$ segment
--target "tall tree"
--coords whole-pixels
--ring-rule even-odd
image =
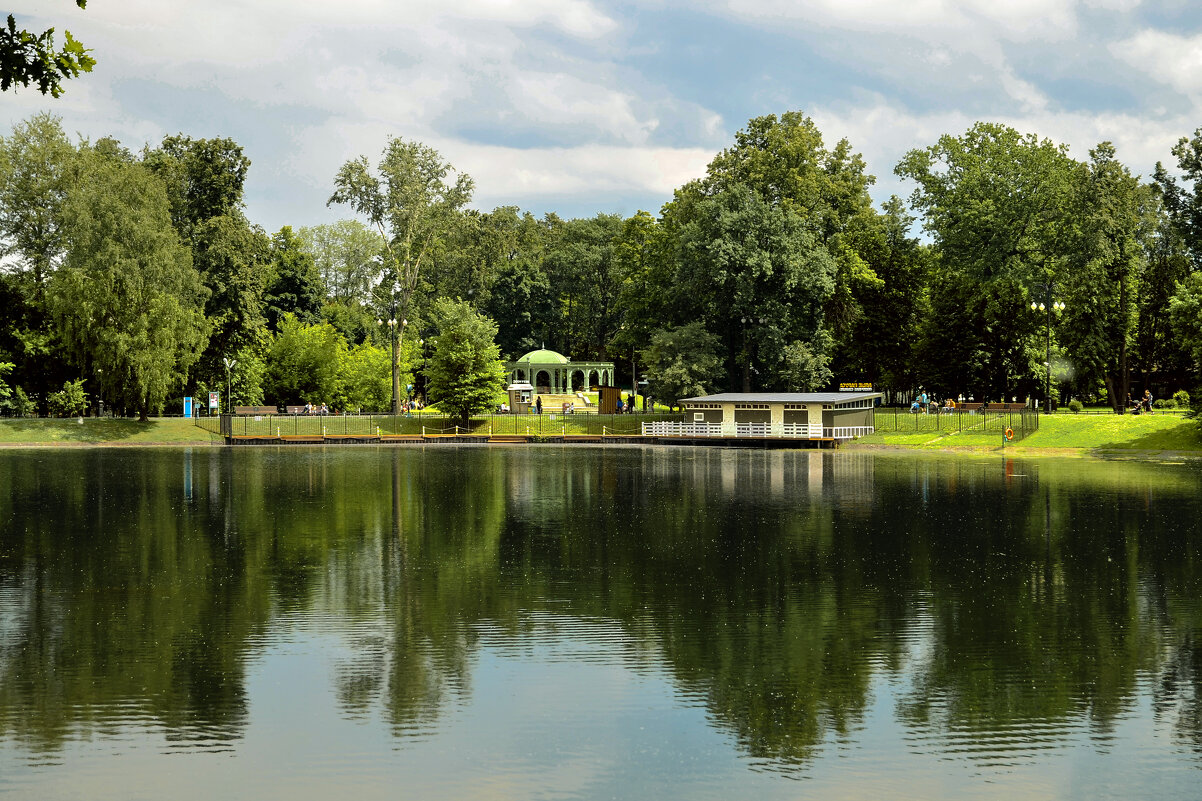
[[[224,377],[222,359],[246,348],[261,356],[266,345],[264,334],[263,296],[271,275],[268,236],[257,226],[251,224],[242,213],[243,188],[250,161],[232,138],[197,139],[180,134],[165,137],[157,148],[144,148],[141,161],[166,184],[173,224],[182,239],[192,250],[193,262],[209,292],[205,315],[214,323],[213,335],[197,369],[197,379],[212,384]]]
[[[48,281],[64,257],[66,248],[62,228],[62,207],[76,170],[77,148],[68,140],[57,117],[42,113],[16,125],[9,135],[0,139],[0,257],[0,298],[3,302],[6,324],[0,332],[0,352],[8,352],[15,365],[14,381],[33,392],[44,414],[49,387],[58,386],[69,377],[46,305],[45,293]]]
[[[928,250],[908,233],[915,218],[909,216],[900,198],[892,197],[884,204],[883,213],[876,217],[874,230],[859,237],[859,249],[879,280],[879,284],[863,291],[860,297],[862,313],[854,324],[850,338],[837,356],[838,370],[845,372],[849,378],[864,379],[885,390],[914,387],[917,380],[915,369],[915,346],[919,339],[920,325],[926,314],[929,301],[930,256]]]
[[[96,63],[89,50],[73,37],[70,31],[65,31],[65,42],[60,50],[54,42],[54,27],[36,35],[26,30],[17,30],[14,16],[9,14],[6,28],[0,27],[0,91],[7,91],[14,85],[28,86],[33,83],[43,95],[48,93],[57,99],[63,92],[62,81],[78,77],[81,72],[90,72]],[[79,9],[85,8],[87,0],[74,0]]]
[[[647,346],[641,354],[646,366],[650,396],[675,407],[681,399],[706,394],[716,386],[722,375],[722,360],[718,354],[720,343],[718,337],[708,332],[699,320],[676,328],[660,330],[652,333]]]
[[[422,286],[423,272],[428,257],[460,219],[460,213],[471,197],[473,182],[469,175],[455,172],[437,151],[419,143],[391,137],[375,170],[365,156],[346,162],[335,177],[335,190],[327,204],[345,204],[364,217],[379,233],[387,258],[378,300],[386,305],[396,324],[392,338],[393,388],[393,413],[399,413],[400,399],[399,345],[413,313],[415,295]]]
[[[208,292],[205,311],[212,330],[209,342],[198,364],[197,374],[200,379],[212,383],[223,375],[223,359],[239,352],[250,351],[261,355],[266,345],[265,334],[264,295],[271,276],[270,242],[260,228],[251,225],[239,212],[204,219],[192,229],[191,245],[193,264]]]
[[[379,274],[382,246],[379,234],[358,220],[341,220],[333,223],[301,228],[294,232],[299,246],[311,256],[320,274],[326,294],[332,301],[348,306],[370,303],[372,286]]]
[[[505,385],[505,371],[495,339],[497,328],[494,322],[475,311],[464,301],[441,299],[434,304],[432,319],[438,333],[433,341],[433,350],[425,368],[429,400],[450,417],[457,419],[460,425],[466,426],[471,415],[488,410],[503,397]]]
[[[616,300],[621,285],[613,245],[622,228],[622,219],[615,215],[600,214],[593,218],[570,220],[556,226],[551,232],[544,261],[544,268],[557,302],[550,339],[555,345],[574,358],[608,358],[608,344],[618,330],[620,320]]]
[[[206,343],[209,329],[203,314],[206,292],[170,221],[168,201],[162,184],[140,165],[86,153],[86,162],[63,204],[63,232],[68,254],[50,287],[50,304],[64,344],[76,363],[94,378],[105,396],[128,408],[136,409],[143,420],[162,407],[169,391],[183,382]]]
[[[970,305],[977,315],[969,332],[974,338],[971,347],[986,354],[985,373],[971,378],[979,396],[1007,396],[1020,391],[1019,384],[1033,388],[1035,380],[1027,350],[1042,320],[1027,308],[1033,285],[1053,281],[1063,255],[1062,229],[1070,191],[1073,166],[1063,147],[996,123],[978,123],[960,137],[945,135],[931,148],[909,151],[894,172],[917,183],[910,203],[923,214],[924,228],[931,234],[943,274],[960,276],[968,287],[977,287],[979,298]]]
[[[1104,381],[1111,407],[1120,414],[1126,405],[1130,387],[1130,353],[1135,340],[1138,305],[1138,279],[1144,264],[1144,243],[1150,228],[1153,194],[1117,160],[1113,145],[1105,141],[1090,151],[1090,162],[1074,170],[1075,213],[1073,218],[1073,252],[1065,264],[1066,279],[1062,284],[1066,307],[1063,313],[1064,324],[1057,337],[1066,348],[1079,379]]]
[[[320,275],[312,257],[303,249],[289,226],[284,226],[272,239],[271,247],[272,271],[273,277],[265,296],[265,315],[272,329],[277,330],[284,314],[291,313],[302,323],[307,325],[315,323],[320,319],[324,298],[324,293]]]
[[[731,389],[772,388],[790,383],[786,352],[798,355],[801,346],[819,360],[829,379],[830,339],[824,328],[824,308],[834,289],[835,266],[827,250],[819,245],[806,221],[788,204],[773,204],[746,185],[735,184],[724,187],[715,194],[689,200],[688,222],[681,226],[677,290],[688,319],[701,321],[724,342]]]
[[[144,163],[166,183],[173,222],[185,241],[191,240],[197,227],[206,220],[241,212],[244,185],[250,162],[237,142],[228,138],[196,139],[179,134],[165,137],[157,149],[147,148],[143,155]]]
[[[555,294],[544,261],[551,233],[558,225],[557,218],[537,219],[529,212],[522,213],[515,207],[499,207],[483,217],[478,227],[483,248],[478,258],[488,269],[488,283],[482,298],[478,299],[478,307],[498,324],[498,344],[504,356],[514,359],[548,341],[556,318]]]
[[[707,195],[738,184],[748,186],[769,205],[786,207],[804,221],[819,247],[826,249],[833,261],[833,286],[824,303],[823,323],[835,341],[835,347],[843,347],[861,314],[861,295],[880,286],[872,267],[863,257],[861,239],[872,231],[875,215],[868,189],[876,180],[867,171],[865,163],[844,138],[828,149],[816,124],[801,111],[790,111],[779,116],[769,115],[750,119],[744,129],[735,134],[735,144],[719,153],[710,164],[702,184]]]

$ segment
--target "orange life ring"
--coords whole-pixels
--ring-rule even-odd
[[[1005,439],[1008,441],[1012,441],[1014,437],[1014,433],[1012,428],[1007,428],[1004,433]]]

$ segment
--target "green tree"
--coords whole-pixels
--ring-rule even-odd
[[[0,255],[6,260],[6,269],[0,272],[0,302],[3,306],[6,324],[0,327],[0,353],[9,354],[15,366],[15,381],[34,392],[44,407],[47,392],[69,376],[46,303],[46,285],[66,253],[62,229],[62,206],[76,169],[77,148],[68,140],[57,117],[40,113],[14,126],[12,132],[0,140]]]
[[[786,347],[804,347],[819,361],[830,362],[831,339],[824,329],[825,304],[834,290],[835,265],[827,250],[818,244],[808,224],[787,204],[772,204],[746,185],[735,184],[694,200],[681,229],[676,292],[687,319],[700,320],[725,343],[730,384],[751,392],[753,384],[767,388],[783,385]]]
[[[14,366],[12,362],[0,362],[0,414],[8,415],[12,413],[13,409],[14,389],[7,383],[6,378],[11,372]]]
[[[91,51],[74,39],[69,30],[65,32],[65,43],[59,50],[54,41],[54,27],[36,35],[26,30],[17,30],[14,17],[10,14],[7,19],[7,28],[0,28],[0,91],[8,91],[14,84],[28,87],[32,82],[41,93],[57,98],[63,93],[62,81],[78,77],[81,72],[90,72],[96,62],[90,55]],[[77,6],[82,9],[86,7],[87,0],[75,0]]]
[[[346,162],[335,177],[335,190],[327,204],[345,204],[364,217],[379,232],[386,257],[384,278],[379,287],[377,300],[398,324],[392,338],[393,412],[398,414],[401,397],[400,384],[399,347],[414,310],[415,295],[422,287],[423,271],[428,257],[460,220],[463,207],[471,200],[473,180],[463,172],[451,177],[453,169],[435,150],[419,143],[390,137],[375,172],[365,156]]]
[[[1064,253],[1063,228],[1071,194],[1073,164],[1064,147],[995,123],[978,123],[960,137],[945,135],[931,148],[909,151],[894,171],[918,184],[911,197],[912,206],[923,213],[924,228],[931,234],[942,275],[962,277],[965,286],[977,288],[968,346],[986,355],[983,373],[968,378],[978,397],[1016,395],[1020,384],[1032,388],[1036,385],[1028,349],[1034,342],[1042,320],[1028,308],[1031,287],[1038,282],[1050,282],[1059,271]]]
[[[84,414],[87,408],[87,393],[83,390],[84,379],[78,379],[74,381],[65,382],[61,390],[51,393],[48,398],[48,403],[50,414],[56,417],[71,417]]]
[[[621,320],[617,303],[621,280],[614,254],[614,243],[621,231],[623,222],[617,215],[600,214],[592,218],[568,220],[551,230],[543,266],[556,301],[549,341],[576,358],[608,358],[608,345],[618,331]]]
[[[142,166],[87,153],[86,163],[63,205],[63,230],[68,254],[50,289],[50,305],[64,345],[77,366],[93,372],[103,395],[138,411],[141,419],[161,408],[170,390],[181,385],[208,340],[208,326],[203,315],[206,292],[171,224],[166,195],[161,183]]]
[[[390,379],[390,357],[387,350],[368,343],[363,343],[346,349],[342,355],[338,375],[339,391],[335,399],[336,408],[350,410],[362,409],[371,412],[385,411],[389,405],[391,384]],[[409,375],[402,375],[402,381],[409,383]]]
[[[470,416],[491,409],[503,396],[505,385],[505,372],[495,340],[497,328],[493,321],[473,310],[468,303],[457,300],[441,299],[434,304],[432,319],[438,331],[432,342],[433,352],[427,361],[424,373],[428,383],[429,401],[465,427]]]
[[[271,276],[270,241],[265,233],[247,220],[242,210],[243,189],[250,162],[239,145],[230,138],[196,139],[180,134],[165,137],[157,148],[144,148],[141,161],[166,184],[173,224],[183,241],[191,248],[194,265],[209,292],[205,312],[213,327],[212,337],[198,364],[197,379],[211,385],[225,382],[222,360],[247,347],[262,353],[265,322],[262,300]]]
[[[271,249],[273,278],[264,297],[265,315],[272,329],[277,330],[284,314],[291,313],[303,324],[313,324],[320,319],[324,298],[322,281],[314,260],[302,247],[289,226],[285,226],[272,238]]]
[[[864,237],[872,233],[875,217],[868,189],[875,181],[861,157],[844,138],[828,149],[816,124],[800,110],[753,118],[735,136],[735,144],[714,157],[701,184],[707,196],[738,185],[749,187],[766,205],[783,207],[801,218],[815,239],[815,246],[825,249],[833,262],[832,287],[824,302],[823,324],[832,334],[835,349],[845,348],[853,327],[861,315],[862,294],[878,287],[879,281],[871,264],[863,258]]]
[[[267,361],[266,396],[278,404],[286,404],[301,401],[318,404],[334,402],[339,392],[339,373],[345,342],[335,329],[326,322],[307,326],[290,313],[285,313],[280,324],[280,329],[271,344]]]
[[[326,295],[333,301],[347,306],[362,305],[370,302],[372,285],[379,274],[382,247],[379,234],[358,220],[342,220],[334,223],[301,228],[296,231],[296,239],[300,248],[311,256],[321,277]]]
[[[885,390],[915,387],[918,378],[915,368],[916,346],[920,338],[920,323],[928,315],[930,268],[930,252],[908,233],[914,221],[899,198],[891,197],[884,205],[882,214],[875,218],[875,227],[870,236],[866,233],[859,240],[860,251],[879,279],[877,286],[864,288],[860,295],[861,313],[854,324],[848,343],[836,356],[836,373],[852,378],[866,380]]]
[[[477,228],[480,233],[480,261],[487,269],[487,290],[476,302],[479,308],[498,323],[497,343],[505,357],[514,359],[550,340],[556,317],[555,294],[544,264],[545,253],[554,223],[548,220],[539,221],[530,212],[522,213],[515,207],[500,207],[482,217]]]
[[[198,364],[198,379],[211,383],[224,380],[223,359],[248,348],[260,353],[265,346],[264,294],[271,277],[271,254],[269,240],[260,228],[252,225],[239,212],[204,219],[192,227],[191,246],[194,266],[208,292],[205,310],[212,331],[209,342]]]
[[[1130,353],[1136,334],[1138,279],[1144,267],[1144,240],[1150,226],[1152,193],[1115,158],[1115,150],[1109,142],[1103,142],[1090,152],[1091,161],[1074,171],[1077,212],[1074,216],[1073,251],[1065,266],[1063,327],[1058,331],[1058,339],[1065,347],[1080,382],[1104,381],[1111,407],[1121,414],[1130,390]]]
[[[674,406],[680,399],[707,394],[715,385],[722,371],[722,361],[718,354],[720,339],[708,332],[699,320],[676,328],[657,331],[651,335],[649,346],[640,354],[645,364],[650,396]]]
[[[143,154],[143,162],[166,183],[170,202],[172,222],[185,240],[190,242],[197,228],[204,220],[241,213],[244,183],[250,164],[240,145],[230,138],[196,139],[180,134],[165,137],[157,149],[147,148]]]
[[[1170,317],[1170,301],[1176,289],[1189,273],[1191,264],[1183,235],[1161,202],[1146,240],[1145,270],[1139,281],[1138,316],[1139,323],[1136,338],[1136,352],[1145,387],[1157,383],[1166,391],[1192,385],[1193,368],[1192,361],[1178,338],[1173,335]],[[1154,394],[1162,396],[1166,393],[1153,390]],[[1153,184],[1153,190],[1159,191],[1157,184]]]

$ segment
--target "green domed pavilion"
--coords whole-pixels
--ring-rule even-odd
[[[538,394],[566,394],[578,391],[585,391],[595,386],[611,386],[614,380],[614,362],[574,362],[562,354],[546,349],[540,349],[529,352],[506,367],[510,383],[530,383]]]

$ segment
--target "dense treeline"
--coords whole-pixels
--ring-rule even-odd
[[[812,119],[793,112],[752,119],[700,178],[679,188],[657,217],[647,212],[567,220],[504,206],[487,213],[471,209],[472,181],[421,144],[390,139],[377,163],[355,158],[333,176],[330,202],[358,219],[269,234],[245,217],[241,195],[251,164],[235,141],[172,136],[135,154],[112,139],[70,141],[54,116],[34,116],[0,140],[0,232],[5,254],[0,280],[0,402],[8,414],[69,412],[99,400],[123,412],[152,413],[174,397],[230,387],[238,404],[326,402],[337,408],[382,409],[428,387],[422,367],[439,346],[440,325],[487,333],[493,326],[463,316],[491,317],[503,358],[545,345],[577,359],[614,360],[623,386],[645,376],[661,401],[712,390],[818,389],[851,379],[903,394],[921,387],[938,396],[1043,398],[1049,371],[1052,397],[1100,398],[1120,410],[1129,394],[1149,389],[1159,398],[1199,385],[1202,341],[1202,129],[1173,148],[1173,171],[1158,164],[1147,182],[1131,172],[1105,141],[1076,161],[1063,145],[987,122],[907,154],[894,170],[915,187],[908,201],[895,197],[875,208],[868,191],[875,179],[847,140],[828,146]],[[478,368],[492,378],[472,391],[484,399],[498,382],[491,362]],[[490,343],[471,343],[463,364],[474,364]],[[457,301],[455,320],[433,313],[437,303]]]

